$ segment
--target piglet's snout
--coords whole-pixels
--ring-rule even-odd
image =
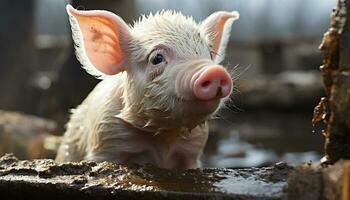
[[[207,66],[205,70],[204,69],[198,77],[194,82],[193,88],[193,92],[196,98],[200,100],[211,100],[217,98],[222,98],[227,96],[230,95],[232,87],[232,81],[229,74],[227,72],[223,67],[215,65],[211,66]]]

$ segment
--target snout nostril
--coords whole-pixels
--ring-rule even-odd
[[[211,83],[211,81],[209,80],[205,81],[200,85],[203,87],[208,87]]]

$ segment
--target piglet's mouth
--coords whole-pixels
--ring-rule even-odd
[[[219,106],[220,102],[220,98],[217,98],[209,100],[202,101],[204,100],[190,100],[184,101],[184,107],[187,114],[192,115],[207,115],[211,114],[216,111],[216,110]]]

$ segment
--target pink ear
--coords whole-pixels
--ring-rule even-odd
[[[129,28],[121,18],[111,12],[99,10],[89,11],[78,11],[68,4],[66,8],[70,18],[73,37],[76,47],[76,53],[77,57],[85,69],[91,74],[95,76],[113,75],[125,70],[126,58],[122,46],[127,44],[130,37]]]
[[[208,17],[202,22],[201,27],[209,36],[211,44],[211,51],[213,52],[212,56],[213,60],[217,63],[221,62],[224,58],[225,51],[227,44],[228,43],[231,30],[231,26],[233,22],[239,18],[239,14],[237,11],[229,12],[224,11],[220,11],[212,14]]]

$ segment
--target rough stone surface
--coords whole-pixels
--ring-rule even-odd
[[[307,164],[293,168],[285,163],[277,163],[270,167],[235,169],[223,168],[180,170],[174,170],[162,169],[151,166],[124,165],[108,162],[97,163],[88,161],[65,163],[57,163],[51,159],[32,160],[19,160],[10,153],[0,158],[0,194],[1,200],[10,199],[138,199],[192,199],[205,199],[266,200],[270,199],[311,200],[340,200],[350,200],[350,161],[339,161],[334,166],[323,167],[316,165]]]
[[[322,181],[322,174],[319,168],[312,167],[311,165],[307,165],[303,166],[300,166],[295,169],[290,175],[288,181],[288,199],[309,200],[316,200],[321,199],[322,195],[323,184]]]
[[[67,163],[59,164],[52,160],[46,159],[47,160],[21,161],[9,153],[8,154],[0,158],[0,189],[1,199],[25,198],[29,196],[33,199],[71,199],[75,198],[84,199],[190,199],[280,199],[284,198],[284,188],[287,183],[287,179],[288,175],[293,168],[284,163],[278,163],[270,167],[239,169],[204,169],[182,170],[173,170],[161,169],[150,166],[126,166],[107,162],[99,163],[91,162]]]
[[[350,162],[348,161],[340,160],[342,161],[337,162],[334,166],[324,169],[323,177],[324,181],[324,189],[323,193],[324,199],[336,199],[349,200],[350,198]]]
[[[350,200],[350,161],[341,160],[334,165],[330,165],[326,167],[307,165],[296,167],[290,174],[288,180],[288,187],[287,189],[288,199],[309,200],[341,200]]]

